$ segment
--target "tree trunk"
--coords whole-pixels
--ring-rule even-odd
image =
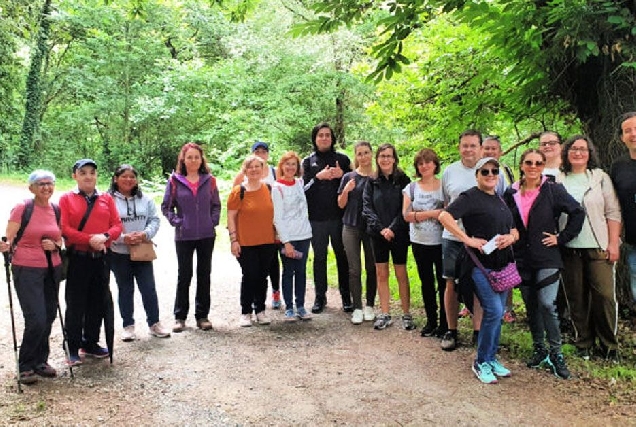
[[[40,117],[40,113],[42,101],[42,89],[41,85],[42,75],[42,65],[47,53],[47,42],[49,37],[51,22],[49,18],[51,7],[51,0],[45,0],[41,10],[40,25],[38,33],[36,45],[32,52],[30,68],[27,78],[26,85],[26,96],[25,113],[21,135],[21,143],[17,155],[17,165],[19,169],[25,169],[29,166],[34,150],[34,142],[39,133]]]

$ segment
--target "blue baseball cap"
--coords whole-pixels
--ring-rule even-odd
[[[269,148],[267,143],[261,141],[257,141],[252,145],[251,150],[252,152],[256,151],[258,148],[262,148],[268,151],[269,151]]]

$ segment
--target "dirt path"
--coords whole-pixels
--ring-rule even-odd
[[[24,388],[22,396],[15,393],[14,364],[6,284],[0,280],[0,379],[4,387],[0,394],[0,425],[107,425],[146,426],[169,425],[200,426],[235,425],[629,425],[636,425],[631,408],[608,404],[608,392],[588,386],[580,380],[562,381],[542,372],[532,371],[517,363],[508,363],[514,376],[495,385],[481,385],[469,369],[473,350],[465,347],[449,354],[440,351],[438,340],[421,338],[417,332],[406,332],[395,325],[384,331],[374,331],[370,325],[353,326],[339,309],[337,293],[330,289],[328,310],[311,321],[293,324],[282,323],[282,313],[270,311],[274,322],[269,327],[238,328],[240,268],[223,244],[218,244],[213,257],[211,332],[196,331],[192,317],[188,319],[189,329],[166,340],[148,337],[141,301],[137,294],[135,315],[139,339],[131,344],[116,340],[113,366],[104,361],[89,362],[76,370],[72,381],[63,365],[59,321],[54,324],[51,363],[59,369],[61,377]],[[159,259],[155,262],[162,321],[171,326],[176,266],[171,228],[164,222],[158,238]],[[4,185],[1,189],[0,228],[4,228],[9,207],[28,193]],[[22,331],[22,318],[14,295],[18,330]],[[116,334],[120,332],[122,323],[116,313]],[[115,300],[117,293],[114,280],[111,284]],[[306,300],[313,301],[311,290]]]

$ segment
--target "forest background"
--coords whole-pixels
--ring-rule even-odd
[[[177,151],[184,142],[196,141],[204,145],[213,173],[222,178],[232,177],[255,139],[270,142],[272,160],[289,149],[305,155],[311,151],[310,130],[318,121],[329,121],[336,130],[339,148],[349,152],[355,140],[395,143],[405,171],[413,175],[412,155],[422,147],[433,147],[446,163],[457,159],[457,135],[469,126],[502,138],[508,164],[516,165],[519,155],[544,130],[556,130],[565,136],[585,132],[596,142],[604,166],[626,151],[617,136],[619,114],[636,109],[635,72],[636,1],[566,0],[411,1],[339,0],[189,0],[0,0],[0,171],[11,174],[43,166],[67,177],[70,165],[79,157],[93,157],[106,172],[123,162],[134,164],[144,177],[161,183],[174,167]],[[628,302],[623,278],[621,302]]]

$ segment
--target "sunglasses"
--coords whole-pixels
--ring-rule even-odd
[[[533,166],[540,167],[544,166],[545,162],[541,161],[534,161],[534,162],[530,160],[524,160],[523,164],[526,166],[532,167]]]
[[[485,177],[491,174],[495,176],[498,176],[499,174],[499,169],[497,168],[493,168],[491,169],[480,169],[479,173],[483,176]]]

